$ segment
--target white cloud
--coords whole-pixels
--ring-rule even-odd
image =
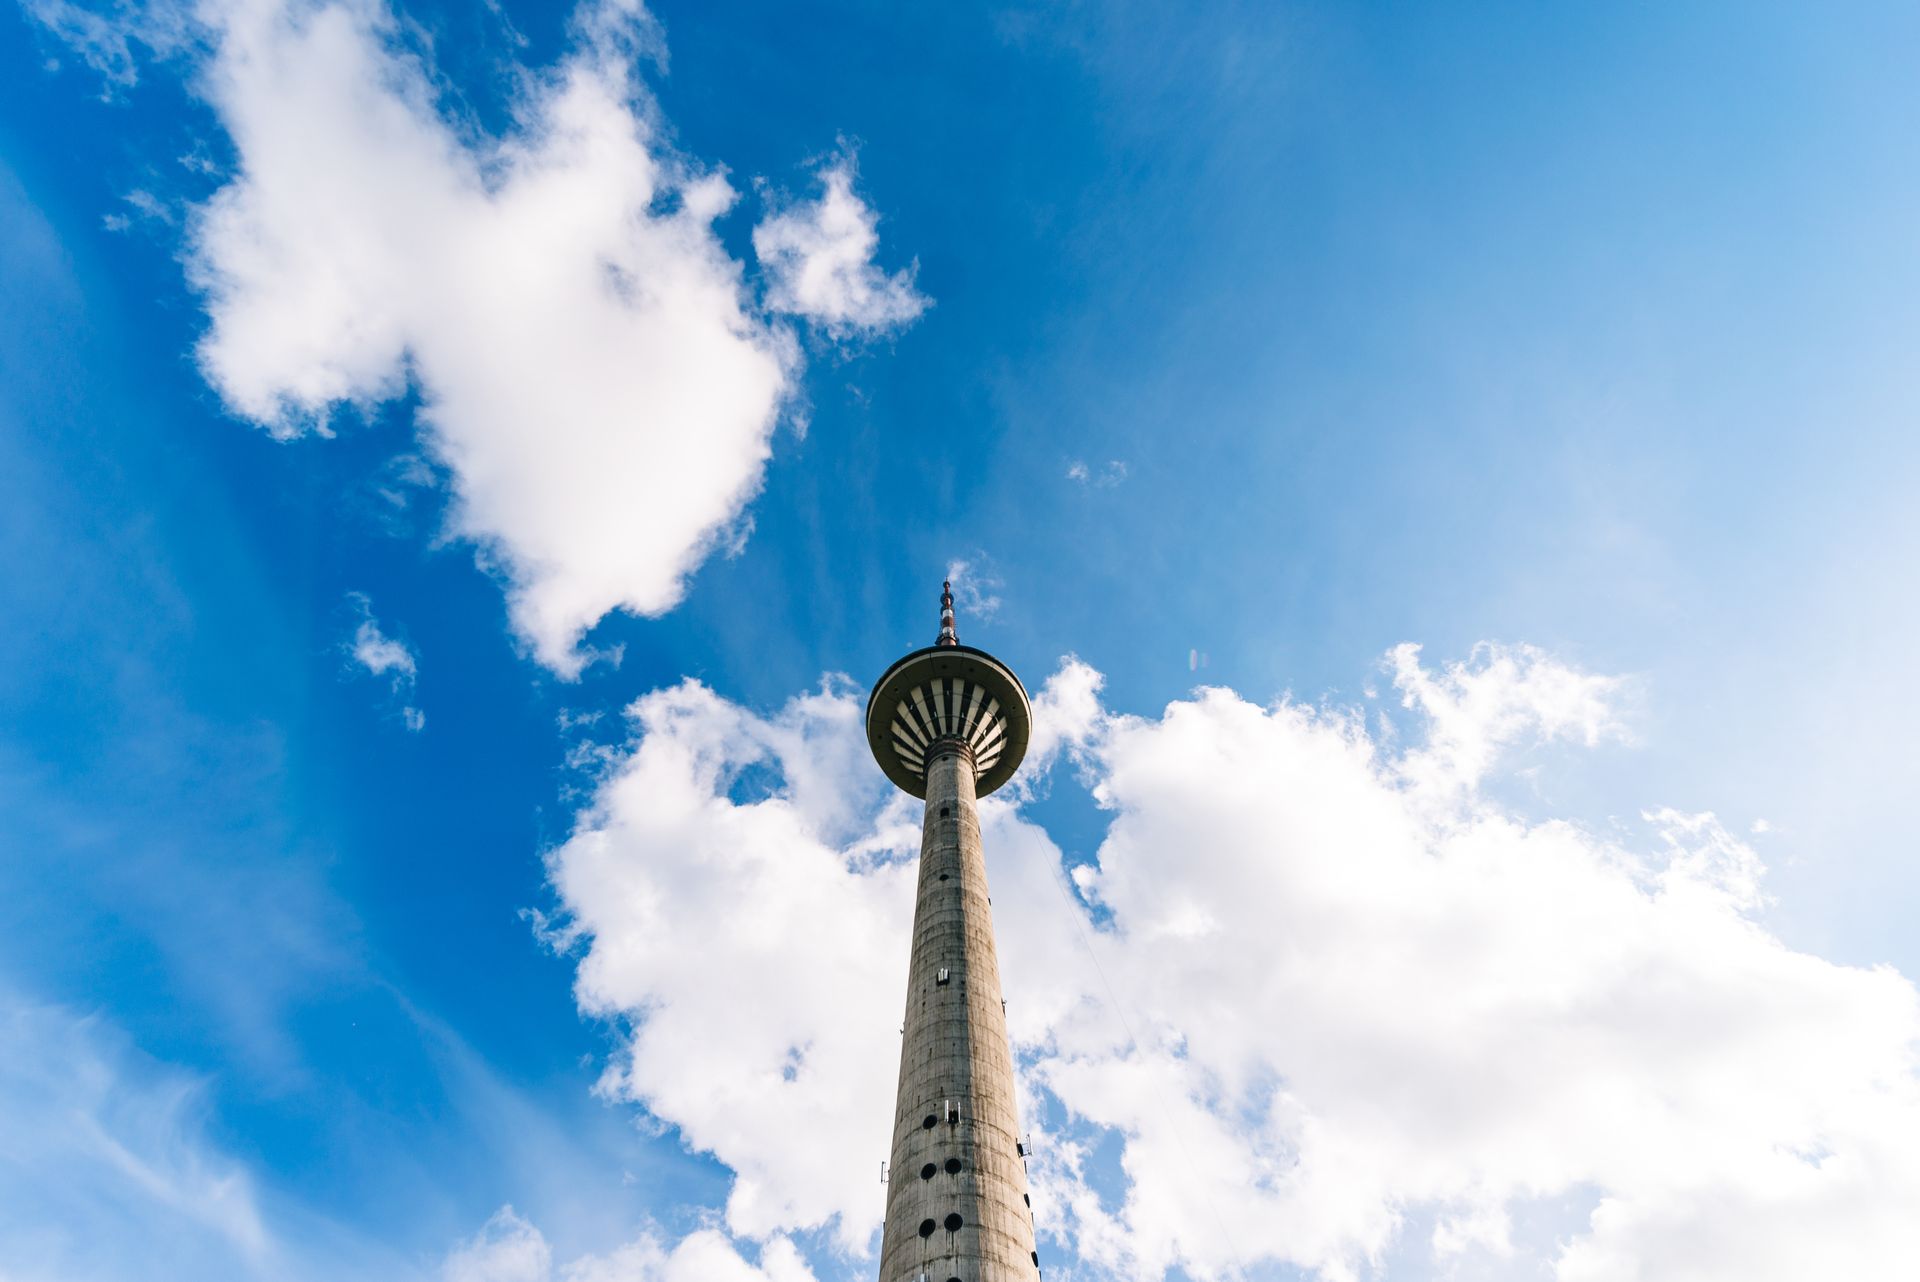
[[[1100,692],[1104,685],[1104,675],[1075,656],[1067,656],[1056,673],[1032,696],[1033,724],[1025,764],[1017,777],[1019,786],[1030,787],[1043,778],[1061,752],[1083,749],[1104,724],[1106,714],[1100,703]]]
[[[174,50],[186,37],[186,8],[173,4],[142,5],[129,0],[118,0],[109,13],[87,8],[68,0],[23,0],[26,13],[79,55],[84,63],[103,78],[105,98],[112,98],[116,91],[129,88],[138,82],[137,44],[162,52]]]
[[[277,1248],[264,1223],[252,1181],[242,1167],[208,1140],[203,1123],[205,1083],[197,1077],[148,1060],[98,1020],[0,993],[0,1187],[0,1260],[24,1277],[140,1276],[143,1268],[163,1260],[194,1276],[250,1275],[268,1270]]]
[[[1096,470],[1083,460],[1071,460],[1065,474],[1066,478],[1079,484],[1096,488],[1114,488],[1125,480],[1128,474],[1128,465],[1122,460],[1109,460]]]
[[[591,1014],[635,1018],[630,1041],[606,1077],[606,1090],[638,1101],[737,1172],[726,1215],[733,1231],[756,1236],[842,1217],[843,1245],[860,1247],[873,1221],[875,1178],[890,1142],[889,1099],[897,1065],[889,1059],[902,1009],[913,869],[892,856],[918,845],[905,807],[882,808],[880,781],[864,765],[859,700],[841,685],[796,700],[771,719],[756,717],[692,681],[646,696],[629,709],[638,739],[605,780],[571,840],[549,854],[549,872],[575,938],[587,944],[575,984],[579,1002]]]
[[[606,1255],[582,1257],[555,1269],[550,1246],[542,1233],[508,1206],[497,1212],[479,1234],[450,1254],[443,1267],[443,1282],[815,1282],[814,1276],[788,1240],[776,1237],[759,1250],[759,1264],[751,1263],[725,1235],[711,1229],[695,1231],[670,1249],[650,1233]]]
[[[1434,673],[1420,665],[1420,646],[1405,642],[1389,652],[1386,662],[1406,708],[1419,711],[1426,723],[1425,744],[1402,760],[1401,771],[1418,789],[1444,801],[1481,783],[1504,749],[1565,739],[1593,748],[1604,740],[1628,738],[1617,704],[1628,686],[1623,678],[1585,673],[1554,661],[1535,647],[1480,644],[1470,661],[1451,663]]]
[[[357,627],[351,646],[351,652],[356,662],[375,675],[388,675],[411,682],[418,671],[413,653],[405,645],[384,635],[375,620],[367,617]]]
[[[911,324],[930,304],[915,288],[913,267],[888,275],[873,262],[878,245],[877,215],[853,190],[855,171],[851,158],[842,158],[818,171],[824,193],[816,200],[795,203],[763,220],[753,231],[754,251],[769,279],[768,305],[776,310],[803,316],[836,337],[873,336]]]
[[[1359,713],[1203,690],[1147,719],[1100,707],[1098,673],[1071,662],[1039,692],[1041,760],[1070,749],[1111,822],[1096,858],[1073,875],[1098,917],[1068,898],[1057,847],[1001,797],[983,805],[1010,1016],[1040,1143],[1034,1199],[1043,1234],[1072,1244],[1095,1275],[1224,1277],[1261,1260],[1283,1260],[1333,1279],[1364,1275],[1393,1250],[1441,1277],[1467,1259],[1489,1277],[1895,1278],[1920,1249],[1919,997],[1896,972],[1838,966],[1787,948],[1754,920],[1758,859],[1711,816],[1653,809],[1642,837],[1603,835],[1506,811],[1483,788],[1526,744],[1617,736],[1619,686],[1522,648],[1487,647],[1436,672],[1403,648],[1389,662],[1423,730],[1400,749],[1370,736]],[[735,1169],[732,1230],[760,1236],[838,1216],[842,1244],[863,1243],[882,1209],[872,1173],[888,1137],[915,811],[876,792],[859,730],[860,692],[835,686],[761,718],[688,683],[635,704],[636,735],[549,870],[585,950],[577,986],[586,1010],[632,1019],[630,1042],[607,1080]],[[1571,1198],[1569,1220],[1545,1235],[1517,1229],[1532,1207]]]
[[[387,635],[373,615],[370,599],[362,593],[349,593],[348,600],[361,617],[347,646],[349,655],[357,665],[373,676],[386,678],[396,700],[401,703],[401,717],[408,730],[416,733],[424,729],[425,714],[414,702],[418,671],[416,656],[404,643]]]
[[[451,1088],[437,1130],[478,1125],[470,1150],[498,1167],[448,1168],[443,1143],[413,1153],[386,1148],[374,1164],[351,1141],[331,1155],[344,1168],[380,1169],[403,1203],[426,1209],[409,1225],[382,1225],[390,1239],[368,1237],[363,1226],[335,1218],[340,1208],[309,1203],[271,1172],[222,1146],[219,1093],[246,1087],[155,1059],[102,1017],[19,997],[0,980],[0,1277],[9,1281],[191,1279],[213,1282],[336,1282],[344,1278],[399,1282],[431,1277],[460,1282],[815,1282],[795,1247],[782,1237],[742,1246],[707,1228],[675,1241],[649,1230],[615,1251],[560,1262],[540,1232],[508,1206],[435,1266],[433,1238],[445,1204],[464,1204],[470,1180],[497,1189],[503,1177],[524,1196],[599,1224],[617,1214],[602,1188],[609,1168],[583,1119],[601,1110],[589,1100],[572,1116],[551,1114],[430,1019],[422,1046]]]
[[[111,213],[103,216],[102,224],[105,229],[118,233],[130,230],[137,220],[154,223],[167,228],[173,227],[178,220],[174,210],[158,197],[144,189],[134,189],[122,195],[122,202],[133,212],[129,214]]]
[[[509,1206],[501,1208],[473,1238],[451,1252],[443,1267],[444,1282],[547,1282],[552,1276],[552,1252],[543,1234]]]
[[[200,62],[189,82],[214,110],[237,156],[229,181],[190,214],[186,265],[210,320],[197,354],[206,377],[232,410],[283,437],[327,430],[344,408],[366,409],[418,390],[421,445],[451,479],[450,526],[507,579],[511,624],[543,664],[568,677],[597,655],[580,651],[582,634],[613,609],[656,615],[676,605],[694,568],[738,537],[799,363],[792,338],[763,315],[713,227],[736,199],[725,177],[674,152],[633,63],[657,32],[633,0],[591,0],[575,17],[571,49],[550,70],[516,71],[511,130],[488,138],[443,113],[436,76],[380,0],[205,0],[196,6],[158,5],[178,22],[81,22],[56,0],[41,0],[34,12],[112,77],[132,79],[129,39],[175,49],[191,31]],[[763,224],[773,306],[805,311],[835,333],[906,323],[924,306],[905,274],[885,278],[869,266],[874,222],[843,165],[825,172],[826,196]]]
[[[982,560],[956,559],[948,562],[945,579],[951,583],[956,605],[957,625],[963,631],[968,621],[980,622],[992,619],[999,611],[1002,601],[998,594],[1003,582]]]

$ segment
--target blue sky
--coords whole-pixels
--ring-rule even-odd
[[[1000,893],[1016,1038],[1043,1146],[1042,1250],[1067,1277],[1619,1276],[1628,1261],[1697,1259],[1691,1276],[1760,1275],[1706,1224],[1659,1228],[1657,1207],[1753,1204],[1775,1219],[1797,1183],[1735,1188],[1746,1145],[1875,1161],[1861,1136],[1915,1128],[1912,664],[1920,218],[1913,12],[1901,6],[1555,10],[1536,6],[784,7],[285,6],[266,0],[103,10],[31,0],[0,25],[0,1009],[0,1277],[341,1277],[865,1277],[881,1153],[837,1123],[892,1104],[801,1077],[781,1107],[833,1175],[754,1150],[707,1101],[787,1042],[717,1052],[768,967],[811,946],[801,902],[842,915],[835,988],[752,1016],[796,1047],[893,1054],[902,815],[846,747],[846,706],[898,651],[931,640],[939,580],[960,562],[961,631],[1023,672],[1055,729],[997,830],[996,884],[1063,896]],[[1490,985],[1496,959],[1567,978],[1556,1005],[1611,1083],[1683,1076],[1714,1159],[1662,1186],[1651,1104],[1595,1133],[1459,1152],[1422,1125],[1450,1109],[1517,1137],[1593,1087],[1573,1075],[1534,1112],[1434,1092],[1446,1069],[1388,1058],[1445,1054],[1476,1029],[1552,1080],[1563,1047],[1492,996],[1426,1042],[1405,1032],[1419,971]],[[1353,941],[1413,938],[1407,897],[1455,907],[1503,943],[1479,965],[1456,940],[1396,980],[1347,988],[1359,941],[1269,955],[1222,904],[1313,903]],[[1846,1189],[1806,1193],[1801,1237],[1874,1277],[1908,1243]],[[1238,1234],[1154,1180],[1167,1153],[1258,1190]],[[1876,1086],[1813,1053],[1759,1082],[1729,1065],[1818,1042],[1877,1069]],[[1678,1006],[1609,1005],[1605,973],[1665,975]],[[1410,1110],[1376,1129],[1330,1082],[1363,1078]],[[1664,939],[1691,877],[1713,903],[1643,956],[1616,938]],[[686,828],[651,828],[634,797],[691,797]],[[1603,927],[1557,901],[1618,891],[1624,917]],[[1736,1030],[1685,1051],[1651,1032],[1679,1022]],[[1313,870],[1351,858],[1354,884],[1328,891]]]

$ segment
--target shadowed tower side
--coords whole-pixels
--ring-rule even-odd
[[[958,644],[949,582],[943,589],[941,630],[935,646],[908,654],[890,667],[875,686],[867,705],[867,736],[878,763],[895,785],[926,802],[879,1282],[1033,1282],[1039,1272],[976,802],[1010,779],[1027,748],[1032,716],[1026,691],[1012,671],[983,651]]]

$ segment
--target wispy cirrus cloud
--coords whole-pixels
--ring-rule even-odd
[[[647,1230],[609,1253],[586,1253],[558,1262],[546,1236],[510,1207],[503,1207],[472,1237],[452,1245],[438,1265],[413,1242],[375,1240],[274,1187],[273,1176],[222,1145],[214,1102],[215,1078],[153,1058],[103,1017],[30,1000],[0,987],[0,991],[0,1261],[6,1277],[121,1279],[189,1277],[220,1282],[311,1282],[348,1277],[414,1282],[815,1282],[790,1241],[738,1242],[709,1227],[678,1237]],[[579,1141],[576,1129],[543,1114],[457,1043],[446,1066],[461,1095],[454,1108],[486,1107],[522,1175],[552,1161],[552,1199],[577,1208],[583,1182],[601,1173],[570,1148]],[[423,1204],[446,1195],[445,1173],[421,1169],[413,1192]]]
[[[246,1274],[266,1269],[276,1251],[250,1174],[207,1135],[204,1079],[143,1057],[119,1032],[94,1017],[0,993],[0,1161],[0,1258],[24,1276],[135,1276],[143,1265],[162,1260],[204,1277]]]
[[[22,0],[24,10],[103,79],[103,97],[110,100],[139,82],[140,50],[170,54],[190,37],[190,7],[172,3],[141,4],[123,0],[104,10],[67,0]]]

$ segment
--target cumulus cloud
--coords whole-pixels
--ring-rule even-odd
[[[1027,758],[1016,782],[1025,786],[1044,778],[1061,752],[1083,749],[1105,722],[1106,714],[1100,700],[1105,675],[1075,656],[1067,656],[1056,673],[1032,697],[1033,723]]]
[[[847,1247],[861,1246],[873,1220],[875,1175],[890,1143],[888,1110],[873,1105],[890,1097],[896,1066],[884,1052],[900,1023],[913,878],[899,851],[918,848],[911,815],[903,805],[884,806],[879,783],[860,761],[866,751],[856,692],[837,684],[798,699],[770,718],[757,717],[692,681],[643,697],[628,710],[637,738],[602,784],[572,838],[548,856],[549,875],[569,920],[561,942],[584,945],[575,991],[585,1011],[634,1019],[631,1038],[605,1078],[606,1091],[638,1102],[735,1170],[726,1218],[734,1231],[756,1236],[840,1218]]]
[[[1334,1280],[1367,1275],[1392,1251],[1440,1276],[1468,1259],[1487,1277],[1895,1277],[1920,1248],[1919,995],[1897,972],[1839,966],[1786,947],[1753,918],[1760,861],[1712,815],[1654,808],[1640,833],[1600,832],[1503,808],[1485,788],[1542,741],[1599,742],[1618,733],[1618,685],[1523,648],[1483,647],[1465,662],[1431,669],[1405,648],[1388,657],[1411,723],[1402,741],[1379,738],[1358,711],[1202,690],[1147,718],[1103,706],[1098,672],[1072,661],[1039,691],[1041,760],[1070,754],[1109,822],[1095,857],[1067,873],[1055,843],[1001,796],[982,805],[1011,1022],[1038,1144],[1034,1200],[1042,1231],[1099,1272],[1126,1277],[1226,1277],[1261,1261],[1284,1261]],[[886,1145],[916,833],[914,807],[876,792],[859,729],[860,691],[834,684],[763,717],[687,683],[637,702],[632,736],[549,869],[577,945],[582,1007],[631,1022],[607,1083],[736,1169],[729,1227],[756,1236],[837,1217],[843,1245],[865,1241],[882,1209],[871,1174]]]
[[[1566,740],[1592,747],[1608,739],[1627,739],[1618,702],[1629,684],[1623,678],[1583,672],[1555,661],[1535,647],[1480,645],[1469,661],[1457,661],[1431,673],[1421,665],[1419,645],[1404,643],[1390,651],[1385,662],[1401,695],[1401,705],[1423,714],[1425,745],[1402,758],[1401,771],[1422,791],[1445,799],[1480,784],[1503,750],[1519,745]]]
[[[815,1282],[814,1276],[788,1239],[776,1237],[758,1250],[758,1263],[750,1262],[725,1235],[713,1230],[698,1230],[668,1249],[657,1236],[647,1234],[609,1254],[579,1258],[555,1269],[552,1250],[541,1231],[508,1206],[497,1212],[479,1234],[450,1254],[443,1267],[443,1282]]]
[[[209,320],[197,353],[204,374],[231,410],[282,437],[329,431],[342,412],[418,395],[421,445],[450,478],[450,527],[506,578],[512,627],[544,665],[570,677],[594,656],[579,646],[584,633],[611,610],[659,614],[679,602],[688,575],[712,552],[736,542],[799,366],[793,339],[765,314],[713,226],[737,199],[725,177],[674,151],[633,63],[658,33],[633,0],[591,0],[574,18],[571,47],[551,69],[516,69],[511,129],[493,138],[446,114],[434,72],[380,0],[215,0],[155,7],[178,21],[96,21],[55,0],[37,0],[33,12],[111,77],[132,81],[131,41],[196,51],[191,84],[212,108],[233,146],[234,170],[210,199],[190,211],[186,263]],[[876,244],[873,213],[853,194],[849,166],[824,173],[826,195],[762,224],[771,306],[812,316],[834,334],[905,324],[924,306],[905,275],[882,276],[866,262]]]
[[[1140,1043],[1116,1042],[1104,1021],[1060,1021],[1040,1036],[1034,1071],[1073,1113],[1126,1135],[1127,1192],[1117,1208],[1075,1197],[1069,1219],[1117,1271],[1151,1277],[1174,1265],[1215,1276],[1250,1258],[1283,1257],[1332,1277],[1358,1276],[1410,1222],[1433,1221],[1436,1244],[1502,1246],[1513,1207],[1582,1188],[1599,1190],[1600,1204],[1557,1259],[1515,1262],[1514,1273],[1552,1262],[1561,1276],[1807,1277],[1805,1252],[1760,1205],[1797,1187],[1792,1235],[1874,1277],[1916,1244],[1901,1207],[1920,1189],[1920,1165],[1900,1151],[1919,1119],[1911,1048],[1919,1027],[1913,986],[1890,972],[1842,968],[1788,949],[1750,919],[1752,855],[1710,817],[1656,813],[1651,841],[1639,848],[1500,811],[1463,784],[1456,808],[1439,810],[1409,764],[1478,744],[1604,725],[1577,673],[1493,648],[1445,674],[1401,670],[1409,688],[1475,692],[1414,705],[1445,710],[1404,754],[1383,754],[1355,719],[1315,707],[1253,705],[1226,691],[1208,690],[1152,719],[1113,717],[1093,748],[1096,797],[1114,816],[1097,861],[1078,881],[1106,917],[1107,971],[1142,1015]],[[1704,1271],[1675,1272],[1671,1246],[1640,1227],[1648,1216],[1674,1230],[1672,1206],[1686,1204]],[[1233,1227],[1228,1235],[1199,1213],[1203,1205]],[[1861,1167],[1885,1182],[1867,1196]]]
[[[349,593],[348,602],[361,617],[346,649],[354,663],[369,674],[386,680],[400,708],[401,718],[407,729],[417,733],[425,728],[424,712],[413,703],[418,671],[416,656],[403,642],[388,636],[373,615],[370,598],[360,593]]]
[[[851,160],[843,157],[818,171],[823,192],[817,199],[795,203],[763,220],[753,231],[754,250],[769,280],[767,304],[775,310],[802,316],[836,337],[873,336],[906,326],[921,315],[930,303],[915,287],[913,267],[888,275],[873,262],[878,246],[877,215],[853,190],[855,171]]]

